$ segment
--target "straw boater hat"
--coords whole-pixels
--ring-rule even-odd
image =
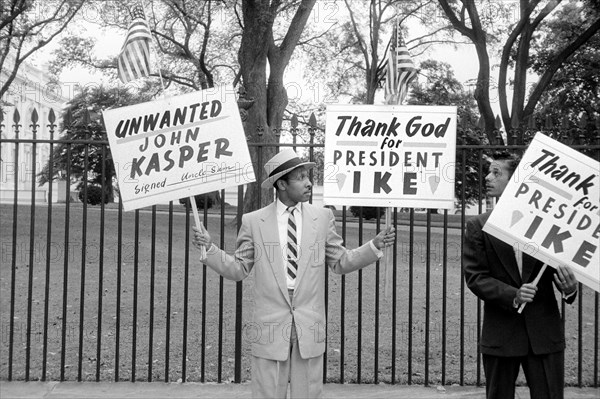
[[[301,166],[305,166],[311,168],[315,166],[315,162],[303,162],[292,149],[287,148],[282,150],[269,160],[264,167],[265,172],[268,177],[263,181],[261,187],[264,188],[272,188],[275,182],[280,178],[291,171]]]

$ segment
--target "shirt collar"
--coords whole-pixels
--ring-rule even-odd
[[[288,207],[284,204],[283,204],[278,198],[276,202],[277,210],[277,215],[280,216],[284,215],[286,212]],[[303,203],[299,202],[295,205],[296,211],[293,213],[296,215],[301,215],[302,213],[302,204]]]

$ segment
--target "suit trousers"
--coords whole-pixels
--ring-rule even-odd
[[[486,399],[510,399],[515,397],[515,385],[518,375],[520,366],[522,365],[529,390],[531,399],[563,399],[564,395],[564,351],[541,355],[536,355],[530,350],[527,356],[517,357],[500,357],[483,354],[483,362],[486,379]]]
[[[293,320],[290,335],[290,353],[286,361],[278,361],[252,356],[252,367],[251,371],[252,377],[252,397],[257,399],[272,398],[287,398],[288,382],[290,386],[290,395],[292,399],[301,398],[323,398],[323,355],[306,359],[301,358],[298,346],[297,333],[294,321]],[[293,291],[290,290],[290,299],[293,299]]]

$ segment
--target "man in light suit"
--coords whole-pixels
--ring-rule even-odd
[[[564,388],[564,328],[554,294],[553,282],[562,293],[563,300],[572,304],[577,292],[577,282],[569,266],[561,266],[556,269],[548,267],[536,286],[532,282],[544,264],[529,255],[486,233],[482,229],[489,217],[489,212],[470,219],[467,223],[463,253],[463,264],[466,282],[471,291],[484,301],[484,317],[480,343],[486,381],[486,398],[510,399],[515,397],[515,384],[521,365],[530,390],[530,398],[562,399]],[[519,162],[519,158],[511,154],[498,154],[490,165],[490,171],[486,178],[487,192],[489,196],[500,197]],[[526,304],[521,314],[517,312],[521,304]]]
[[[334,215],[330,209],[308,205],[312,187],[308,172],[315,163],[302,161],[292,149],[284,149],[265,164],[267,178],[262,184],[263,189],[275,187],[279,198],[262,209],[243,215],[234,255],[230,255],[219,249],[212,243],[208,232],[194,228],[194,245],[199,248],[205,247],[208,255],[202,261],[225,278],[237,281],[244,279],[254,269],[254,309],[252,327],[256,336],[252,344],[252,393],[254,398],[286,398],[289,380],[292,398],[322,398],[323,354],[325,350],[325,267],[329,266],[334,273],[343,274],[357,270],[375,262],[381,257],[383,247],[394,244],[395,236],[393,228],[381,232],[372,240],[355,250],[348,250],[342,246],[343,239],[336,232]]]

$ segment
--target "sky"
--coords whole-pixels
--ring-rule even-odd
[[[469,81],[476,78],[478,70],[478,62],[474,46],[470,44],[462,44],[455,47],[449,45],[443,46],[438,46],[433,50],[414,58],[415,64],[430,57],[450,64],[458,80],[464,84]],[[105,58],[117,55],[125,37],[125,32],[106,28],[104,29],[93,23],[94,19],[93,9],[86,11],[86,21],[72,28],[72,32],[83,32],[82,34],[96,39],[95,55],[100,58]],[[71,69],[64,71],[60,77],[61,82],[70,89],[65,92],[72,95],[72,87],[78,84],[83,86],[88,85],[94,85],[102,83],[109,84],[109,80],[102,74],[80,67],[76,67]],[[40,52],[31,58],[31,62],[35,65],[42,68],[43,64],[47,62],[58,47],[60,41],[55,39]],[[325,8],[324,3],[319,3],[322,7],[313,12],[323,21],[327,22],[327,12],[332,12]],[[286,76],[291,82],[301,82],[301,78],[294,76],[293,66],[289,66]],[[410,32],[413,37],[420,35],[419,30],[411,27]],[[302,94],[314,97],[314,92],[304,89]],[[500,109],[496,102],[491,102],[494,109]],[[153,60],[156,64],[156,55]],[[290,96],[295,95],[290,92]]]

